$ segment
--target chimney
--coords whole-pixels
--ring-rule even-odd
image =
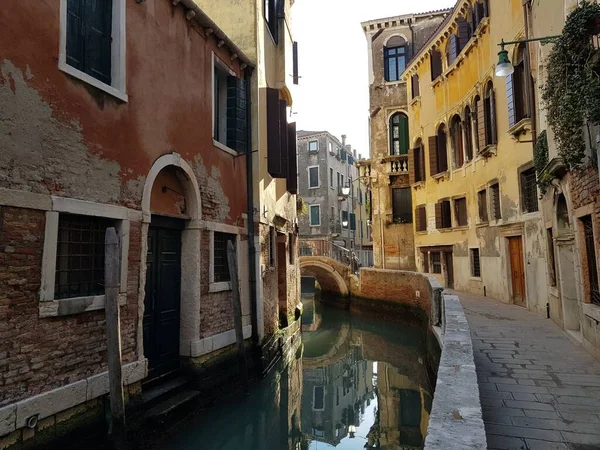
[[[358,156],[358,160],[362,160],[363,158],[362,159],[362,154],[359,153]]]
[[[346,140],[346,135],[344,134],[341,136],[342,140],[342,148],[344,148],[345,150],[346,144],[345,145]]]
[[[353,151],[354,160],[355,159],[357,158],[357,152],[355,148]]]

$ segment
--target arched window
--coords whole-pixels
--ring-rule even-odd
[[[483,103],[479,95],[476,95],[474,99],[474,106],[473,117],[475,137],[474,147],[477,152],[485,147],[485,131],[484,112]]]
[[[408,154],[409,144],[408,119],[406,115],[402,113],[394,113],[390,119],[390,155],[403,155]]]
[[[437,48],[431,51],[430,57],[431,75],[431,81],[433,81],[442,74],[442,54]]]
[[[462,137],[463,130],[463,126],[459,115],[455,115],[452,119],[450,125],[450,134],[452,143],[453,159],[454,165],[456,168],[461,167],[464,163],[464,156],[463,135]]]
[[[464,117],[465,146],[465,154],[467,162],[473,160],[473,139],[472,128],[473,130],[472,121],[473,119],[470,106],[468,104],[465,108]]]
[[[468,18],[459,17],[457,20],[458,26],[458,53],[460,53],[465,47],[471,38],[472,36],[472,31],[471,24]]]
[[[405,70],[407,59],[407,51],[408,47],[406,41],[401,36],[394,36],[389,40],[384,48],[384,56],[385,78],[386,81],[399,81],[401,73]]]
[[[420,96],[419,77],[417,74],[415,74],[411,76],[411,85],[412,99],[416,98],[416,97]]]
[[[526,75],[525,68],[525,44],[521,43],[517,50],[514,66],[514,73],[506,77],[507,97],[509,127],[513,126],[525,118],[530,116],[528,109],[528,96]]]
[[[458,55],[459,51],[459,45],[457,36],[455,34],[451,34],[446,44],[446,51],[447,65],[450,66],[456,59]]]
[[[493,145],[497,143],[497,131],[495,107],[495,95],[491,79],[486,85],[484,101],[484,110],[485,132],[485,145]]]
[[[412,168],[408,167],[414,174],[414,181],[417,182],[421,181],[425,181],[425,162],[424,147],[421,139],[418,139],[413,149],[413,161],[414,166]]]
[[[447,147],[447,139],[446,128],[444,124],[441,124],[438,128],[436,135],[429,137],[429,152],[430,174],[434,175],[448,170]]]

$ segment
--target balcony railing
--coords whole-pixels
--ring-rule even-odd
[[[352,267],[353,272],[357,270],[359,266],[358,256],[351,250],[335,244],[329,240],[319,239],[301,239],[300,242],[299,252],[300,256],[323,256],[331,258]]]
[[[399,156],[394,156],[390,158],[389,165],[389,170],[388,168],[390,174],[408,174],[409,170],[409,166],[408,155],[397,155]]]

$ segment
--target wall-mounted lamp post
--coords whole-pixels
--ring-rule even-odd
[[[557,35],[551,36],[539,38],[535,38],[511,41],[505,42],[503,39],[500,44],[497,44],[502,48],[498,54],[499,60],[495,70],[495,75],[499,77],[506,77],[514,73],[514,67],[511,62],[508,56],[508,52],[505,48],[505,45],[517,44],[529,42],[534,42],[539,41],[543,45],[554,42],[562,36]]]

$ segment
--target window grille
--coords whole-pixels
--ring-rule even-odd
[[[55,299],[100,295],[104,294],[104,265],[105,233],[107,228],[115,225],[114,221],[97,217],[67,214],[60,214],[59,219],[57,249],[57,256],[55,276]]]
[[[499,188],[499,184],[497,183],[490,186],[490,198],[492,210],[492,217],[495,221],[501,219],[500,196]]]
[[[411,188],[392,188],[392,195],[393,223],[412,223],[412,205]]]
[[[227,256],[227,246],[229,241],[231,241],[235,249],[236,241],[236,235],[227,233],[218,232],[214,232],[214,282],[224,282],[231,281]]]
[[[529,213],[538,211],[538,205],[537,188],[535,167],[524,171],[520,174],[521,179],[521,199],[523,212]]]
[[[471,273],[473,277],[477,277],[477,278],[481,277],[480,255],[480,253],[479,249],[471,249]]]
[[[431,258],[431,261],[432,273],[438,274],[442,274],[441,257],[439,252],[434,252],[430,254]]]

